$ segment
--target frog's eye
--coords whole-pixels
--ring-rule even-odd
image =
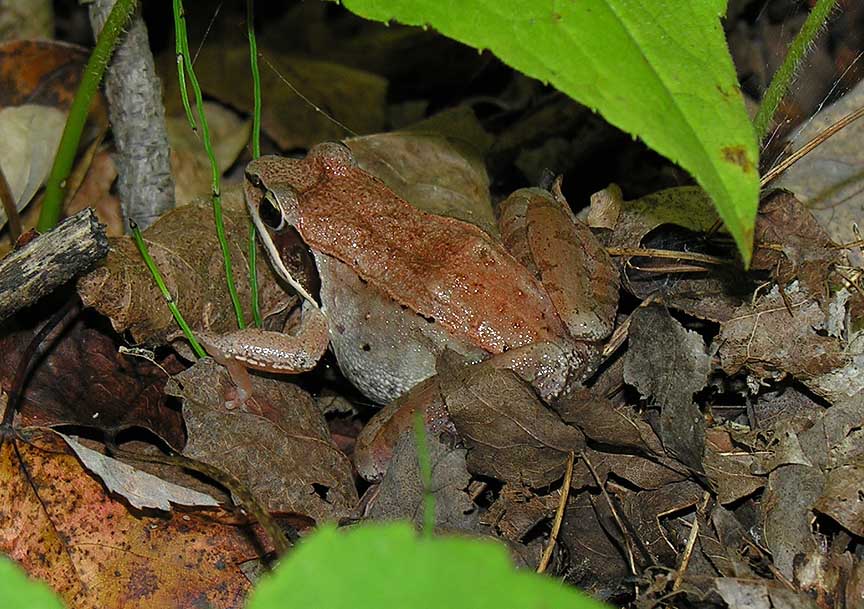
[[[282,229],[285,224],[285,219],[280,208],[272,202],[269,196],[265,196],[260,201],[258,210],[259,216],[264,225],[272,230],[277,231]]]
[[[263,183],[259,175],[252,173],[247,172],[246,177],[249,182],[256,188],[261,188]]]

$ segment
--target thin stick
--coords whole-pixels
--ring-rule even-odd
[[[550,535],[549,541],[545,549],[540,562],[537,568],[537,573],[544,573],[551,559],[563,519],[571,485],[575,455],[573,451],[569,451],[564,479],[561,491],[561,495]]]
[[[847,126],[864,116],[864,107],[862,107],[846,115],[815,136],[801,147],[763,175],[760,181],[760,186],[763,188],[787,170],[792,165],[808,154],[828,139]]]
[[[613,247],[606,249],[610,256],[617,257],[629,256],[634,257],[644,257],[681,260],[713,265],[721,265],[728,264],[729,261],[725,259],[700,253],[650,248],[625,248]]]
[[[583,450],[579,455],[584,461],[605,499],[615,522],[621,532],[627,552],[628,564],[632,575],[637,575],[634,553],[627,530],[619,516],[616,508],[592,464],[586,453]]]
[[[700,506],[697,507],[697,513],[694,517],[693,523],[688,540],[673,582],[672,589],[673,592],[679,589],[683,580],[683,577],[688,567],[699,532],[699,527],[698,512],[705,509],[710,498],[709,493],[705,492]]]

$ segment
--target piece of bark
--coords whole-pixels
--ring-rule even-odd
[[[25,246],[11,253],[0,262],[0,321],[17,311],[33,303],[79,274],[89,270],[108,254],[108,243],[104,228],[98,221],[92,209],[88,208],[67,219],[50,232],[37,237]]]
[[[152,224],[162,214],[174,208],[174,185],[170,167],[170,156],[160,82],[157,77],[145,25],[139,10],[134,14],[117,46],[105,76],[105,87],[114,141],[118,152],[115,158],[118,174],[118,189],[124,216],[135,220],[143,230]],[[95,0],[90,6],[90,17],[94,32],[98,35],[116,0]]]

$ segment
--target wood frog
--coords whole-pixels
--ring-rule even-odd
[[[371,399],[387,404],[424,379],[434,375],[436,355],[449,348],[476,362],[493,356],[533,384],[544,399],[557,395],[573,380],[582,380],[593,368],[599,343],[610,334],[617,305],[618,275],[605,251],[587,227],[577,222],[564,202],[539,189],[516,191],[503,206],[502,223],[503,245],[472,224],[423,212],[404,201],[377,178],[359,168],[347,146],[327,142],[313,148],[303,160],[266,156],[248,164],[244,189],[247,205],[276,273],[304,298],[302,321],[295,335],[250,329],[219,337],[206,337],[205,346],[218,361],[228,364],[243,400],[249,391],[243,381],[246,367],[275,372],[299,372],[313,367],[329,342],[346,377]],[[284,258],[296,255],[298,242],[310,251],[317,273],[296,273]]]

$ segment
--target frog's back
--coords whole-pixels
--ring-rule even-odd
[[[501,246],[477,227],[454,219],[431,215],[416,209],[395,194],[379,180],[355,166],[322,167],[319,163],[319,179],[299,195],[303,211],[297,226],[304,239],[312,248],[334,257],[351,266],[359,276],[375,285],[396,301],[424,317],[440,323],[456,336],[463,338],[491,353],[497,353],[542,340],[552,340],[563,335],[563,327],[543,289],[534,277]]]

